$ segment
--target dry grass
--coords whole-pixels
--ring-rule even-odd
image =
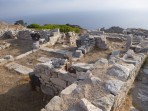
[[[14,56],[14,57],[29,51],[32,49],[32,41],[24,40],[13,40],[15,39],[9,40],[10,39],[6,40],[0,40],[1,41],[5,41],[11,43],[11,46],[8,48],[0,51],[0,57],[2,57],[6,55],[10,55]]]
[[[44,107],[47,103],[43,101],[42,102],[43,96],[43,94],[38,92],[32,91],[29,84],[29,78],[28,76],[24,76],[16,74],[15,72],[11,72],[3,67],[0,67],[0,72],[1,70],[0,77],[0,111],[40,111],[40,109]]]

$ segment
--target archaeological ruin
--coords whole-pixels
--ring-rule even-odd
[[[3,103],[17,102],[18,106],[11,106],[11,108],[20,108],[24,108],[25,110],[20,109],[20,111],[91,111],[124,111],[122,109],[125,103],[127,97],[130,91],[132,98],[132,103],[129,108],[129,111],[148,111],[148,46],[148,36],[143,36],[124,33],[125,34],[108,33],[98,30],[90,30],[83,34],[78,34],[74,32],[62,33],[59,29],[47,30],[38,30],[25,28],[18,25],[14,26],[4,24],[4,25],[0,27],[0,66],[1,78],[0,93],[2,97],[0,95],[0,102],[4,97],[9,100]],[[0,111],[7,111],[5,109],[0,108]],[[23,84],[27,84],[20,89],[19,89]],[[25,105],[23,107],[19,102]],[[30,88],[26,90],[22,88]],[[7,94],[9,98],[5,97]],[[26,100],[26,103],[22,102]]]

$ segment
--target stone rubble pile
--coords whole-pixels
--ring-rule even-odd
[[[19,31],[17,35],[18,40],[19,39],[23,39],[32,40],[31,34],[34,33],[35,33],[39,34],[40,38],[39,42],[42,43],[49,42],[49,45],[54,45],[58,40],[61,36],[60,31],[59,33],[59,29],[54,29],[52,30],[47,30],[35,31],[27,30]]]
[[[91,51],[96,47],[100,49],[101,49],[105,50],[109,48],[106,38],[107,37],[103,35],[97,36],[99,35],[85,35],[81,37],[77,40],[76,39],[77,49],[74,54],[74,57],[80,58],[87,53]]]
[[[67,45],[72,45],[72,46],[76,45],[76,41],[78,38],[79,37],[78,34],[77,34],[74,32],[70,32],[66,33],[61,33],[61,37],[58,39],[58,43],[60,43],[64,45],[64,44]]]

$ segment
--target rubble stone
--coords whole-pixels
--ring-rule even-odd
[[[89,102],[87,99],[83,98],[83,100],[82,98],[80,104],[82,108],[86,111],[104,111],[102,110],[99,108],[98,108]]]
[[[103,68],[108,66],[108,60],[103,58],[101,58],[96,61],[98,62],[95,62],[94,67],[97,68]]]
[[[110,68],[109,68],[107,72],[109,75],[114,76],[123,81],[126,81],[128,78],[130,73],[130,69],[126,67],[119,64],[115,64]]]
[[[63,102],[62,98],[58,97],[60,96],[55,96],[55,97],[51,99],[49,103],[46,105],[45,109],[48,111],[62,111],[62,106]]]
[[[96,46],[101,49],[104,49],[105,50],[109,48],[107,43],[106,38],[105,36],[99,36],[101,37],[96,37]]]
[[[115,100],[115,96],[111,94],[110,94],[106,96],[101,98],[100,99],[95,101],[94,103],[93,101],[94,105],[96,105],[98,107],[99,107],[104,111],[111,111],[111,109],[113,105]]]
[[[105,89],[107,90],[112,94],[116,96],[119,92],[124,83],[125,82],[123,82],[119,80],[111,80],[107,81],[105,85]]]

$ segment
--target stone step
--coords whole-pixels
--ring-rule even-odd
[[[12,62],[6,65],[6,67],[10,70],[14,70],[18,73],[24,75],[26,75],[30,73],[31,72],[33,72],[33,69],[27,67],[14,62]]]

